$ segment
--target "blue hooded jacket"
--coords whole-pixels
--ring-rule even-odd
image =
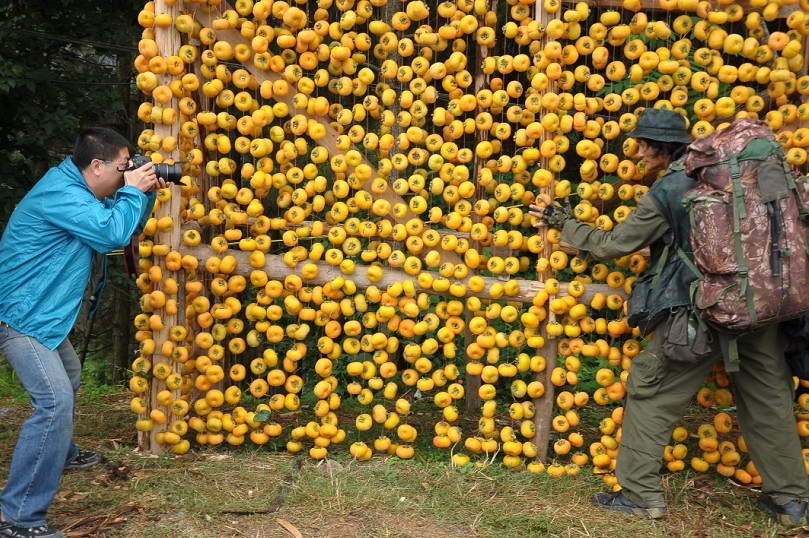
[[[19,332],[35,338],[49,349],[56,349],[70,333],[79,311],[83,295],[89,281],[94,250],[105,254],[128,243],[132,234],[146,222],[154,204],[154,193],[145,194],[135,187],[125,186],[119,189],[113,199],[98,200],[69,156],[58,166],[49,170],[15,208],[0,242],[0,319]]]

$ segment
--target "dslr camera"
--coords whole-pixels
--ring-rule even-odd
[[[154,163],[153,168],[157,176],[165,181],[177,184],[179,184],[182,177],[182,170],[181,165],[177,164],[170,165],[165,163]],[[152,163],[152,160],[146,156],[137,154],[131,157],[132,165],[126,170],[133,170],[141,167],[148,163]]]

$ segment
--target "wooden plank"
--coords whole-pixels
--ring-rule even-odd
[[[466,375],[466,399],[465,406],[467,411],[471,413],[476,411],[480,408],[481,402],[479,391],[481,380],[479,375]],[[483,62],[489,55],[489,49],[484,45],[478,45],[476,51],[474,93],[477,94],[488,85],[489,77],[483,70]],[[476,156],[473,164],[472,179],[476,184],[475,198],[473,204],[482,199],[484,195],[483,190],[479,183],[478,179],[485,164],[485,159]],[[469,329],[469,323],[475,314],[467,308],[465,312],[465,318],[466,326],[464,334],[464,349],[476,339]],[[489,139],[489,131],[476,130],[476,144]],[[470,248],[481,251],[481,245],[479,241],[470,239]],[[478,223],[483,219],[473,211],[472,216],[473,222]],[[498,1],[493,0],[490,9],[496,13]],[[484,25],[485,15],[478,15],[479,24]],[[478,274],[480,270],[474,269],[472,274]],[[477,111],[480,112],[480,106]]]
[[[480,243],[471,239],[468,232],[452,232],[456,237],[468,239],[471,247],[480,251]],[[566,243],[562,242],[558,245],[558,249],[568,254],[575,255],[579,254],[580,250]],[[313,221],[309,220],[298,223],[288,223],[285,229],[295,229],[303,227],[312,227]],[[636,252],[646,257],[650,256],[650,251],[648,247],[646,247]],[[324,232],[327,232],[333,227],[324,223],[323,228]],[[478,218],[473,220],[474,222],[478,222],[480,218],[475,215],[473,216]],[[252,224],[255,219],[249,219],[248,223]],[[502,251],[505,252],[512,252],[510,251]]]
[[[678,9],[664,9],[660,0],[642,0],[642,11],[648,14],[651,12],[663,12],[678,15],[688,12]],[[583,0],[593,8],[604,9],[611,9],[620,11],[624,10],[623,5],[623,0]],[[760,13],[764,8],[750,6],[750,0],[733,0],[733,4],[740,5],[746,14],[752,11]],[[570,9],[582,0],[561,0],[566,9]],[[784,6],[779,14],[779,18],[788,16],[783,13],[788,6]],[[714,2],[711,4],[716,7],[718,5]]]
[[[350,275],[343,274],[338,266],[333,266],[322,260],[312,262],[318,266],[318,274],[315,278],[303,280],[307,286],[323,285],[338,277],[352,280],[360,290],[373,285],[383,290],[392,284],[417,279],[417,275],[411,275],[400,269],[385,268],[380,281],[374,282],[368,279],[367,272],[361,270],[362,266],[358,266],[358,270]],[[261,269],[265,271],[270,279],[283,281],[287,275],[294,274],[303,277],[302,268],[307,262],[300,263],[295,267],[289,267],[284,263],[282,255],[266,254],[265,264]],[[538,291],[544,289],[544,284],[535,280],[513,279],[519,286],[519,292],[512,296],[504,296],[498,300],[524,303],[530,303]],[[201,261],[198,270],[205,273],[204,263],[208,257],[219,255],[208,245],[201,244],[192,247],[181,244],[179,251],[182,255],[191,254]],[[249,252],[241,251],[233,251],[228,253],[238,262],[232,274],[247,276],[256,268],[249,264]],[[625,295],[622,289],[611,288],[605,284],[589,284],[579,300],[589,302],[596,293]],[[464,296],[454,296],[447,291],[421,290],[431,294],[463,300],[472,295],[477,296],[484,300],[488,298],[485,291],[478,293],[469,291],[468,287]],[[482,277],[487,291],[493,283],[504,283],[501,279],[490,277]],[[557,296],[561,297],[568,294],[563,288]],[[463,284],[467,285],[469,277],[458,281]]]
[[[533,440],[538,450],[538,459],[546,461],[550,436],[554,399],[554,386],[551,382],[551,373],[556,363],[556,341],[547,333],[547,324],[555,320],[554,314],[548,310],[548,316],[540,325],[540,333],[545,343],[538,353],[546,358],[546,367],[544,371],[535,373],[535,380],[543,384],[545,388],[544,396],[533,399],[536,412],[533,418],[536,432]],[[542,0],[537,0],[535,18],[545,27],[555,17],[544,10],[542,6]],[[552,252],[551,244],[545,241],[540,257],[549,258]],[[553,197],[553,184],[539,190],[539,195],[545,194]],[[546,278],[544,274],[538,273],[537,282],[544,287]],[[550,133],[545,132],[537,144],[541,145],[545,140],[552,138]],[[537,233],[545,237],[548,230],[547,226],[539,227]],[[540,162],[540,167],[547,168],[549,159],[543,157]],[[550,40],[544,35],[540,40],[543,46]],[[548,91],[555,91],[555,81],[549,85]]]

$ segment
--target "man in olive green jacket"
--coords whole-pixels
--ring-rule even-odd
[[[667,511],[660,476],[662,457],[674,426],[722,353],[718,345],[712,346],[700,361],[689,361],[665,350],[666,337],[677,312],[690,307],[689,288],[695,277],[675,251],[675,245],[691,258],[688,217],[682,205],[683,196],[694,184],[686,174],[681,159],[689,142],[685,119],[676,112],[662,109],[647,109],[641,115],[631,136],[638,141],[638,155],[651,173],[662,173],[631,213],[610,231],[599,229],[571,218],[568,212],[556,205],[531,207],[531,214],[547,224],[562,230],[562,241],[584,252],[589,258],[611,260],[650,246],[650,263],[636,282],[629,303],[629,321],[650,339],[646,348],[634,358],[627,381],[627,393],[620,448],[615,469],[621,491],[596,494],[593,503],[603,508],[654,519],[664,517]],[[737,412],[749,452],[762,479],[761,507],[785,525],[805,525],[809,488],[793,411],[794,391],[777,326],[773,325],[740,337],[738,346],[740,358],[738,371],[729,373],[733,385]],[[715,342],[719,339],[712,330],[709,339]]]

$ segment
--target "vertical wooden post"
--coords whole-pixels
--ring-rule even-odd
[[[155,218],[170,217],[175,221],[170,231],[164,232],[156,232],[155,241],[169,246],[171,251],[178,251],[181,243],[180,217],[181,211],[181,192],[179,186],[172,184],[170,188],[171,192],[171,201],[159,205]],[[152,333],[156,348],[151,363],[164,362],[170,364],[174,373],[180,373],[182,365],[161,354],[164,343],[170,342],[169,330],[177,324],[180,313],[184,316],[183,297],[172,296],[166,292],[168,298],[177,299],[179,305],[176,314],[169,314],[161,309],[158,313],[163,317],[163,328]],[[177,53],[180,46],[180,37],[173,25],[166,28],[155,28],[155,38],[159,53],[166,58]],[[157,434],[167,429],[169,421],[165,424],[156,426],[151,432],[140,432],[138,442],[140,451],[151,453],[160,453],[166,448],[157,442]],[[166,381],[152,378],[146,397],[149,410],[160,409],[167,417],[171,415],[168,406],[161,406],[157,401],[157,393],[167,388]],[[169,13],[173,19],[180,14],[179,8],[172,2],[170,6],[165,0],[155,0],[155,14]],[[170,125],[162,124],[155,125],[155,133],[163,137],[179,135],[179,126],[176,122]],[[159,257],[153,262],[162,269],[164,279],[171,277],[179,280],[176,272],[167,270],[164,257]],[[158,83],[168,85],[173,77],[168,74],[160,74]],[[179,149],[171,155],[163,155],[164,160],[178,161]],[[173,97],[166,107],[178,108],[177,98]],[[155,289],[165,291],[164,281],[155,283]],[[176,389],[172,391],[173,400],[180,398],[180,390]]]
[[[483,70],[483,62],[489,55],[489,48],[485,45],[478,45],[475,63],[475,74],[474,91],[476,95],[488,85],[489,77]],[[466,375],[466,411],[471,412],[478,410],[481,406],[479,391],[481,381],[479,375]],[[473,165],[472,178],[476,185],[475,202],[483,198],[483,191],[478,181],[479,175],[485,164],[485,159],[476,156]],[[466,329],[464,335],[464,350],[472,342],[475,337],[469,329],[469,323],[474,314],[467,309],[465,315]],[[476,130],[476,144],[489,139],[489,131]],[[470,238],[470,247],[480,252],[481,248],[480,242]],[[472,218],[475,223],[480,222],[480,217],[473,211]],[[497,11],[497,0],[492,0],[491,10]],[[482,25],[485,15],[478,15],[479,20]]]
[[[155,350],[152,363],[165,362],[171,365],[173,373],[181,374],[182,364],[160,353],[165,342],[170,342],[169,333],[170,329],[179,323],[180,315],[184,316],[183,298],[179,296],[182,292],[182,286],[177,294],[171,295],[166,292],[166,296],[170,299],[176,299],[178,303],[177,313],[171,314],[161,310],[160,314],[163,320],[163,328],[153,333],[153,338],[155,342]],[[172,196],[170,202],[159,206],[155,215],[158,219],[163,217],[170,216],[175,219],[175,225],[168,232],[157,232],[156,241],[170,246],[170,250],[178,251],[181,240],[181,232],[178,221],[180,213],[181,203],[180,187],[172,184],[171,188]],[[168,428],[169,420],[166,424],[158,425],[150,432],[141,432],[139,436],[139,449],[144,452],[153,453],[160,453],[166,448],[155,440],[158,433]],[[166,381],[156,378],[152,378],[147,395],[149,410],[159,409],[168,417],[170,413],[169,406],[161,406],[157,401],[157,394],[161,391],[168,388]],[[154,263],[160,266],[163,271],[164,279],[170,277],[179,280],[177,272],[166,270],[164,258],[157,258]],[[173,400],[179,399],[181,395],[179,388],[171,390]],[[162,281],[155,284],[155,289],[166,291],[164,284]]]
[[[556,342],[547,334],[547,323],[553,320],[553,315],[549,310],[547,319],[540,324],[540,332],[546,342],[537,352],[546,359],[546,367],[544,371],[537,373],[535,379],[543,383],[545,388],[544,396],[533,400],[536,410],[534,417],[534,423],[536,427],[534,442],[537,446],[539,459],[545,460],[547,456],[553,410],[554,396],[554,387],[551,381],[551,372],[555,366],[557,357]],[[536,5],[535,19],[546,27],[552,18],[542,7],[542,2],[537,0]],[[540,257],[549,257],[553,251],[546,237]],[[553,185],[540,189],[540,194],[546,194],[553,196]],[[552,137],[552,133],[545,132],[537,143],[539,144]],[[549,160],[543,156],[540,161],[540,167],[546,168]],[[538,233],[547,236],[548,227],[544,226],[538,229]],[[538,272],[537,279],[539,283],[544,283],[546,277]],[[540,41],[543,45],[549,40],[544,35]]]

